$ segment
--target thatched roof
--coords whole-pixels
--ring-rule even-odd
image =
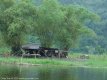
[[[38,44],[25,44],[27,45],[22,45],[22,49],[39,49],[40,45]]]
[[[22,45],[22,49],[27,50],[32,50],[30,49],[35,50],[40,50],[38,49],[45,50],[59,50],[56,48],[51,48],[41,47],[40,44],[25,44],[27,45]]]
[[[52,48],[40,47],[40,49],[49,50],[58,50],[58,48]]]

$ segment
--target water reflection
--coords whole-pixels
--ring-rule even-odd
[[[32,80],[29,78],[36,78],[33,80],[107,80],[107,75],[106,77],[107,71],[107,69],[99,68],[79,68],[65,67],[67,68],[63,67],[47,66],[21,66],[5,65],[0,65],[0,76],[0,80],[2,80],[1,78],[25,78],[25,80]],[[17,79],[13,79],[11,80],[15,80]],[[27,79],[28,78],[30,79]]]
[[[18,78],[20,77],[20,72],[18,67],[16,66],[4,65],[0,65],[0,80],[5,79],[6,79],[10,78],[14,80],[13,78]],[[16,80],[17,79],[15,79],[15,80]]]

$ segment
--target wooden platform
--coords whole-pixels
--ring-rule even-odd
[[[32,57],[36,58],[37,56],[37,54],[22,54],[22,57],[28,57],[26,58]]]

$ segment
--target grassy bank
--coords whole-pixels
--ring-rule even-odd
[[[26,64],[24,63],[31,64],[39,65],[37,64],[42,65],[54,65],[69,66],[74,66],[81,67],[85,66],[90,67],[107,67],[107,55],[89,55],[89,59],[81,59],[78,57],[82,54],[73,54],[68,57],[70,58],[64,59],[41,59],[35,58],[37,59],[31,58],[27,59],[29,58],[25,58],[21,59],[23,58],[11,57],[6,58],[4,57],[0,57],[0,63],[5,63],[20,64]]]
[[[18,58],[11,57],[7,58],[0,58],[0,63],[6,63],[19,64],[27,64],[25,63],[33,65],[31,64],[33,64],[37,65],[35,64],[40,65],[65,65],[69,66],[67,65],[71,66],[72,64],[72,62],[68,61],[64,61],[57,59],[36,59],[32,58],[34,59],[22,58]]]
[[[100,55],[95,55],[89,54],[89,59],[82,61],[83,60],[78,60],[79,56],[83,54],[74,54],[69,56],[73,58],[73,59],[77,59],[77,61],[74,61],[73,65],[82,66],[96,67],[107,67],[107,55],[106,54]]]

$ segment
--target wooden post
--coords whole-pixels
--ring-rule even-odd
[[[58,55],[60,59],[62,51],[60,50]]]

